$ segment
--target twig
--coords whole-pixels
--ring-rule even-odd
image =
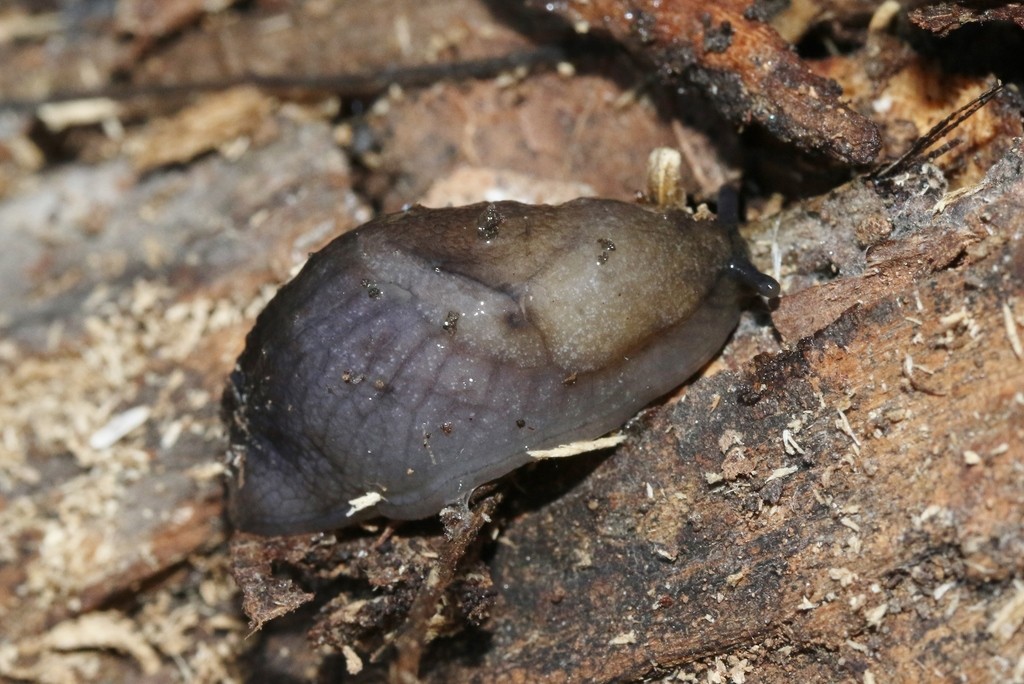
[[[975,113],[1000,92],[1004,89],[1004,84],[999,80],[996,85],[943,119],[934,126],[925,134],[916,140],[914,144],[898,158],[890,163],[878,167],[867,176],[869,180],[877,181],[892,177],[916,160],[920,154]],[[933,155],[930,159],[938,156],[948,150],[944,147],[941,152]]]
[[[485,497],[472,511],[466,504],[451,506],[441,511],[441,518],[445,528],[445,540],[439,557],[431,568],[410,609],[404,628],[393,644],[398,654],[390,669],[389,677],[392,684],[414,684],[419,681],[418,673],[424,647],[428,643],[431,624],[442,596],[453,580],[467,550],[500,502],[500,493]]]

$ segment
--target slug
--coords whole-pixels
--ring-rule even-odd
[[[310,258],[300,273],[277,293],[256,320],[223,396],[230,441],[229,514],[238,529],[265,535],[329,530],[378,515],[401,520],[425,518],[532,459],[527,452],[599,436],[621,425],[645,405],[684,382],[717,353],[738,322],[745,284],[766,296],[777,296],[779,284],[750,265],[735,226],[694,218],[688,213],[599,199],[580,199],[554,207],[505,201],[442,209],[418,208],[374,220],[338,238]]]

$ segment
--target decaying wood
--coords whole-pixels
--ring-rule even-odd
[[[847,164],[866,164],[873,160],[881,147],[878,132],[870,120],[846,106],[840,99],[841,90],[836,83],[822,78],[807,68],[757,12],[753,4],[744,0],[705,3],[700,0],[635,1],[609,0],[574,0],[548,4],[584,30],[603,29],[653,61],[665,76],[684,77],[699,86],[718,108],[740,123],[757,122],[780,139],[817,154],[826,154]]]
[[[235,13],[225,11],[233,2],[228,0],[197,3],[192,0],[120,0],[116,16],[81,12],[47,15],[50,35],[67,30],[73,39],[46,44],[0,44],[0,54],[7,68],[0,75],[0,88],[5,100],[34,100],[77,93],[81,97],[131,91],[119,76],[128,75],[131,85],[142,92],[157,86],[185,88],[176,94],[187,97],[189,87],[238,85],[253,77],[278,78],[298,84],[327,78],[438,63],[485,59],[529,48],[528,40],[507,23],[496,20],[483,4],[471,2],[429,3],[417,6],[404,0],[380,0],[372,5],[361,3],[256,3],[251,12]],[[25,7],[13,8],[8,23],[18,25],[18,14],[43,9],[24,2]],[[153,101],[144,99],[140,107],[160,107]],[[126,31],[134,40],[124,41]]]
[[[429,196],[438,205],[512,190],[534,200],[591,192],[626,199],[641,189],[649,149],[669,144],[682,150],[682,184],[708,194],[707,179],[735,177],[741,167],[766,188],[765,159],[806,172],[788,153],[755,147],[728,131],[675,122],[672,98],[660,97],[635,62],[597,51],[558,71],[397,91],[357,106],[312,94],[283,99],[248,89],[158,102],[146,99],[66,113],[50,127],[19,108],[0,121],[0,677],[33,682],[386,680],[392,667],[428,681],[1024,681],[1024,153],[1019,96],[1011,87],[936,146],[960,142],[943,156],[908,166],[884,184],[847,176],[804,200],[749,196],[756,217],[744,229],[757,265],[781,279],[786,295],[771,308],[754,304],[724,354],[676,396],[640,414],[616,449],[526,467],[498,485],[504,496],[471,545],[450,545],[438,520],[269,539],[232,534],[222,517],[218,398],[248,326],[305,254],[372,215]],[[305,74],[506,54],[529,44],[503,13],[471,0],[446,3],[390,1],[386,22],[358,4],[222,3],[222,11],[183,0],[128,42],[110,18],[91,34],[76,15],[59,17],[80,29],[75,40],[22,2],[0,17],[0,101],[100,85],[127,68],[130,83],[178,82],[296,64]],[[731,60],[781,49],[801,83],[807,68],[840,83],[852,109],[870,116],[888,156],[990,85],[991,80],[946,73],[891,30],[861,29],[852,18],[870,10],[871,2],[791,3],[804,16],[796,35],[825,15],[866,46],[821,61],[802,60],[734,3],[707,3],[708,21],[658,23],[684,3],[662,3],[657,25],[696,49],[691,75],[735,79],[742,121],[767,116],[775,105],[758,79]],[[670,55],[663,33],[627,36],[628,20],[596,21],[649,58]],[[821,186],[817,174],[782,184],[792,198]],[[566,16],[611,3],[552,3]],[[149,0],[118,3],[123,12],[144,10]]]
[[[793,349],[759,357],[750,371],[718,373],[691,386],[677,405],[653,409],[635,425],[632,439],[568,488],[591,464],[578,463],[565,474],[544,466],[519,476],[487,570],[501,589],[488,626],[487,650],[479,654],[472,633],[436,645],[424,674],[433,681],[469,680],[485,672],[487,681],[627,680],[678,671],[699,674],[714,658],[732,659],[726,670],[783,682],[794,662],[788,656],[823,649],[813,665],[818,679],[840,680],[870,671],[878,678],[897,677],[916,661],[945,676],[984,680],[1007,672],[1024,634],[996,639],[998,612],[1016,600],[1013,580],[1024,568],[1024,484],[1018,468],[1024,442],[1024,364],[1012,343],[1024,290],[1024,249],[1012,237],[1016,216],[1024,207],[1024,149],[1017,146],[994,168],[980,187],[949,202],[934,224],[927,217],[905,238],[879,247],[887,256],[862,275],[807,289],[772,314],[783,333],[797,327]],[[337,648],[380,638],[365,630],[368,612],[362,600],[339,604],[321,617],[336,624]],[[814,305],[840,284],[848,292],[845,307],[826,317]],[[977,633],[986,633],[985,658],[964,658]],[[909,638],[921,644],[910,657],[900,645]],[[390,552],[362,565],[391,564]],[[317,573],[318,564],[298,563],[303,573]],[[949,628],[927,637],[936,619]]]
[[[437,559],[432,565],[424,580],[410,609],[404,625],[393,644],[397,655],[392,665],[390,676],[392,681],[400,683],[413,683],[418,681],[423,653],[429,643],[436,635],[434,620],[439,603],[450,588],[458,570],[463,565],[467,551],[476,540],[481,529],[489,522],[501,499],[500,494],[486,499],[472,511],[465,505],[451,506],[441,511],[440,517],[445,528],[445,542]]]
[[[915,24],[938,35],[943,37],[968,24],[998,21],[1012,22],[1024,29],[1024,8],[1018,3],[1006,3],[1001,6],[991,7],[972,7],[969,3],[944,2],[913,9],[909,14],[910,20]]]

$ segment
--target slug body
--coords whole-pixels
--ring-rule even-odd
[[[268,535],[326,530],[377,515],[398,519],[421,519],[469,495],[473,489],[532,460],[527,452],[596,437],[621,425],[646,404],[684,382],[719,350],[738,321],[744,278],[771,295],[774,282],[754,270],[734,229],[678,211],[658,211],[611,200],[579,199],[557,207],[498,202],[445,209],[416,208],[373,221],[337,239],[311,257],[299,275],[281,289],[258,318],[224,394],[234,468],[229,484],[230,514],[238,528]]]

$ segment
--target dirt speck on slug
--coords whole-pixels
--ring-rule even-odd
[[[358,384],[362,382],[364,378],[364,376],[350,369],[344,371],[341,376],[341,380],[347,384]]]
[[[497,208],[494,204],[488,204],[478,218],[477,227],[478,235],[485,240],[492,240],[498,236],[500,224],[505,220]]]
[[[368,279],[361,279],[361,285],[367,292],[368,296],[372,299],[376,299],[382,296],[382,291],[377,284]]]
[[[445,319],[442,324],[442,328],[450,335],[454,335],[457,331],[458,322],[460,318],[460,314],[455,311],[448,311]]]

